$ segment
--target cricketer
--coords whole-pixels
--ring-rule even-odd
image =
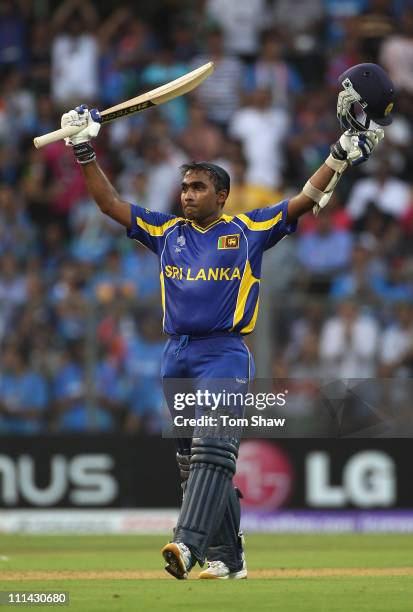
[[[182,176],[181,194],[182,217],[154,212],[122,200],[96,161],[96,155],[90,141],[99,133],[100,111],[81,105],[62,116],[61,126],[85,126],[80,132],[66,140],[82,170],[87,187],[101,211],[125,227],[129,238],[139,241],[159,257],[164,331],[169,337],[164,352],[161,373],[162,379],[232,379],[245,386],[255,373],[253,359],[243,341],[243,336],[253,331],[257,317],[262,253],[296,230],[298,217],[312,210],[316,214],[326,206],[341,175],[347,168],[366,161],[384,135],[382,127],[391,123],[395,89],[386,73],[376,64],[361,64],[348,69],[339,79],[341,87],[337,104],[337,115],[344,134],[331,146],[330,155],[305,185],[300,193],[287,201],[234,216],[225,214],[224,208],[230,189],[230,177],[224,169],[214,164],[201,161],[186,164],[181,168]],[[195,434],[192,439],[177,439],[177,459],[184,490],[182,505],[173,538],[162,550],[168,572],[178,579],[185,579],[197,562],[206,567],[198,576],[202,579],[241,579],[247,577],[244,542],[240,527],[240,493],[232,484],[238,454],[239,436],[225,435],[221,437]]]

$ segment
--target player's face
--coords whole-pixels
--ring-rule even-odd
[[[201,225],[207,225],[222,215],[222,208],[226,198],[226,191],[215,192],[215,187],[207,172],[203,171],[188,171],[183,178],[181,189],[181,202],[185,218],[195,221]]]

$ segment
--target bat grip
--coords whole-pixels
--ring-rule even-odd
[[[46,145],[59,140],[69,137],[73,136],[78,133],[85,128],[85,125],[81,126],[67,126],[63,128],[57,130],[34,138],[33,142],[35,147],[39,149]]]

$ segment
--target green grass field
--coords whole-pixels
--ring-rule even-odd
[[[156,536],[30,536],[0,535],[0,591],[70,591],[70,605],[64,609],[94,612],[141,610],[189,611],[256,610],[321,612],[405,612],[413,609],[413,535],[268,535],[262,534],[247,537],[248,581],[198,581],[196,568],[188,581],[176,581],[161,570],[163,565],[159,550],[167,539]],[[0,606],[7,610],[12,606]],[[27,605],[19,607],[34,608]]]

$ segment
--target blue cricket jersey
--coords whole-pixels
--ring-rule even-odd
[[[220,331],[230,331],[248,335],[254,328],[258,314],[260,278],[263,252],[274,245],[285,236],[295,231],[297,223],[287,224],[288,201],[234,216],[224,215],[204,229],[193,221],[171,215],[153,212],[136,205],[131,206],[132,225],[127,235],[143,244],[158,255],[160,263],[160,277],[163,312],[163,329],[168,334],[201,336]]]

